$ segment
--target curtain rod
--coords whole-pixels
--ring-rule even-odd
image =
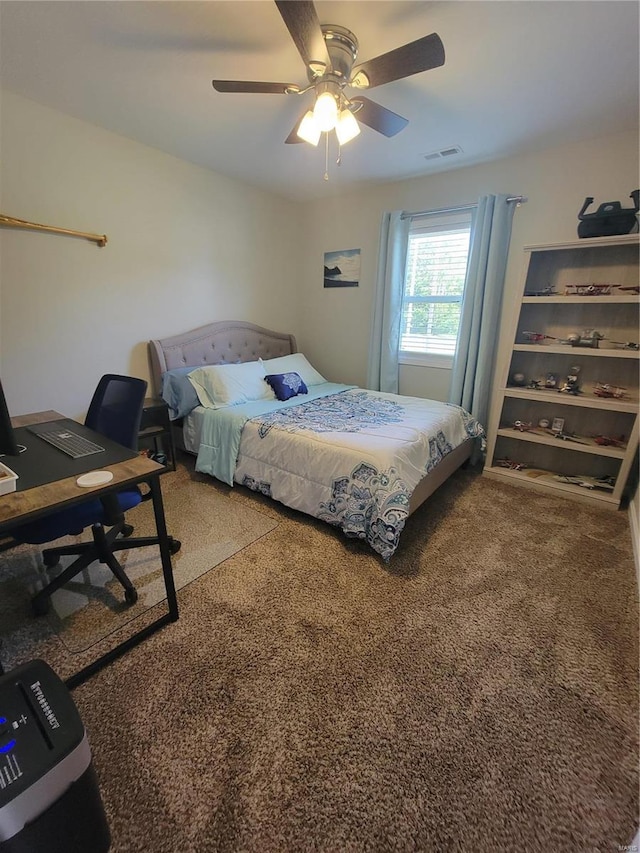
[[[406,212],[401,215],[401,219],[414,218],[445,213],[452,213],[476,209],[478,203],[470,203],[463,205],[438,209],[421,211]],[[507,197],[507,202],[510,203],[516,202],[517,206],[528,201],[527,197],[522,196]]]
[[[15,228],[20,228],[47,232],[83,238],[95,242],[99,247],[104,247],[107,242],[107,236],[52,226],[40,224],[20,219],[3,214],[0,214],[0,226],[5,226]]]

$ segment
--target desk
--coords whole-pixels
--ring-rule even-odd
[[[88,489],[76,486],[77,472],[72,476],[23,490],[0,496],[0,536],[19,524],[86,500],[89,496],[96,497],[136,484],[147,483],[150,489],[159,544],[165,588],[167,594],[168,612],[66,680],[67,687],[72,688],[80,684],[100,669],[117,658],[168,623],[176,621],[179,615],[159,475],[165,471],[165,467],[144,456],[132,454],[132,458],[103,468],[113,473],[114,477],[107,485]],[[55,411],[48,411],[12,418],[13,427],[21,427],[64,417]],[[6,457],[5,461],[11,469],[11,457]],[[96,442],[100,442],[102,437],[95,433]],[[61,453],[54,448],[50,448],[53,453]]]

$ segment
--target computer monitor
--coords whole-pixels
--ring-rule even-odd
[[[16,441],[15,434],[12,425],[1,381],[0,382],[0,455],[19,456],[20,449]]]

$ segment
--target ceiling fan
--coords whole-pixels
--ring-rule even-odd
[[[344,91],[349,87],[362,91],[444,65],[444,47],[439,36],[433,33],[355,66],[359,46],[356,36],[346,28],[336,25],[320,25],[313,2],[305,0],[274,0],[305,65],[309,86],[303,87],[290,83],[212,80],[214,90],[223,93],[253,93],[303,95],[311,90],[315,90],[315,103],[312,110],[305,110],[284,142],[289,144],[307,141],[316,146],[321,134],[335,129],[339,144],[343,145],[360,132],[358,121],[387,137],[395,136],[408,124],[408,120],[362,95],[347,96]]]

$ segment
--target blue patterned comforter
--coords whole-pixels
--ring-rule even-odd
[[[436,401],[370,391],[352,387],[326,385],[312,388],[314,400],[302,395],[284,403],[251,404],[246,411],[244,406],[207,412],[202,431],[201,446],[196,469],[220,477],[219,455],[215,451],[224,432],[226,445],[232,448],[235,481],[267,495],[283,503],[339,527],[346,535],[362,538],[387,561],[396,549],[407,518],[411,495],[418,482],[455,448],[469,438],[484,436],[484,429],[468,412],[457,406]],[[217,423],[212,434],[211,420]],[[227,418],[227,427],[219,426]]]

